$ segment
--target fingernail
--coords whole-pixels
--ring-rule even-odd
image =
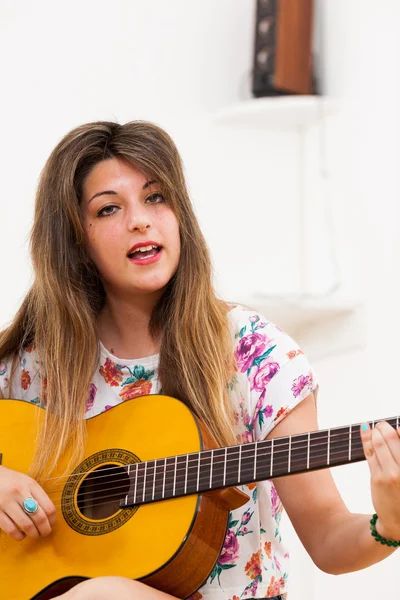
[[[361,429],[364,431],[368,431],[368,428],[369,430],[368,424],[364,423],[361,425]]]

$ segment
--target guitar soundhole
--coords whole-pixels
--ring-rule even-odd
[[[77,498],[77,503],[79,510],[84,517],[97,520],[104,519],[112,516],[120,510],[119,504],[128,492],[130,483],[128,474],[122,466],[115,464],[108,464],[106,465],[101,465],[92,471],[83,481],[79,487]]]

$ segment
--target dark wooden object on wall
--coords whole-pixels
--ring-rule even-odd
[[[313,5],[313,0],[257,0],[252,89],[254,96],[258,97],[262,96],[292,94],[313,94],[312,53]]]

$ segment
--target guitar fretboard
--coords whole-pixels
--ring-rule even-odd
[[[126,469],[130,479],[130,490],[119,506],[124,507],[188,495],[270,479],[292,474],[299,473],[361,461],[365,459],[360,436],[360,424],[278,438],[240,445],[163,458],[127,465]],[[399,427],[399,416],[385,420],[395,427]],[[379,421],[369,423],[373,428]]]

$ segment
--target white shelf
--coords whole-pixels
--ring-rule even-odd
[[[289,334],[294,334],[319,327],[342,317],[346,317],[360,305],[352,300],[336,300],[332,298],[320,298],[316,297],[307,299],[298,299],[289,297],[280,299],[273,297],[255,295],[244,299],[237,299],[237,301],[254,309],[260,312],[265,318],[274,323]]]
[[[214,116],[214,123],[218,125],[231,126],[240,126],[249,128],[266,129],[281,131],[302,130],[317,124],[320,120],[337,112],[337,104],[330,98],[315,96],[283,96],[259,98],[253,99],[232,105],[219,110]]]

